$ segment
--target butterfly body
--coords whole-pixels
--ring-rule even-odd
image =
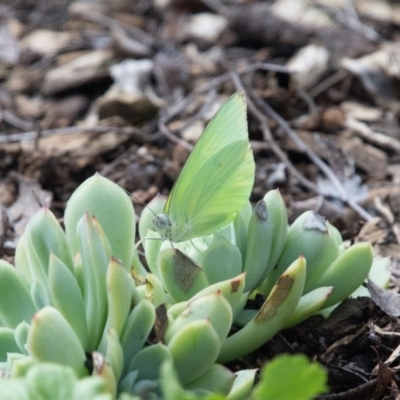
[[[170,219],[168,214],[163,213],[156,215],[153,219],[153,226],[157,232],[159,232],[160,236],[173,242],[180,242],[184,240],[188,240],[188,237],[193,238],[190,234],[192,227],[189,223],[184,223],[183,226],[179,226],[175,221],[175,223],[171,223]]]
[[[213,118],[200,138],[176,182],[166,203],[162,214],[155,216],[153,220],[153,229],[159,233],[161,237],[174,242],[179,242],[210,234],[227,225],[232,221],[236,213],[244,207],[248,200],[254,183],[255,165],[253,156],[248,138],[245,100],[243,92],[238,92],[228,99]]]

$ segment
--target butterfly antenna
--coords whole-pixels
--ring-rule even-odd
[[[129,194],[130,197],[137,201],[137,203],[141,204],[144,207],[149,209],[151,213],[155,216],[157,215],[153,210],[136,196],[132,194]]]

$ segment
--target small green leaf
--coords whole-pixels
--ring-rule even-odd
[[[97,218],[104,232],[110,243],[112,250],[112,255],[121,260],[125,266],[129,271],[135,250],[134,246],[135,232],[135,213],[130,198],[123,189],[111,181],[97,174],[83,182],[70,198],[68,202],[64,217],[67,238],[73,257],[79,250],[77,227],[78,223],[86,212]]]
[[[98,347],[102,336],[107,317],[107,303],[106,280],[107,269],[111,255],[109,245],[105,245],[104,240],[106,240],[101,234],[94,224],[94,219],[89,214],[85,214],[78,224],[77,230],[80,252],[82,259],[82,263],[84,290],[84,298],[88,331],[88,347],[84,350],[93,351]]]
[[[205,373],[195,380],[184,386],[186,390],[202,392],[203,391],[207,391],[211,393],[217,393],[226,396],[231,390],[235,381],[236,375],[226,367],[219,364],[213,364]]]
[[[60,367],[56,365],[49,364],[45,364],[38,368],[32,368],[28,373],[27,378],[31,392],[34,394],[36,399],[51,400],[55,399],[62,400],[68,400],[72,398],[74,384],[76,380],[76,377],[71,368]]]
[[[26,246],[27,256],[30,266],[30,271],[33,276],[45,282],[48,269],[50,253],[56,255],[72,273],[73,271],[72,262],[65,234],[53,213],[48,209],[43,207],[29,222],[26,228]]]
[[[174,301],[177,302],[188,300],[197,293],[209,285],[207,278],[203,270],[199,267],[188,257],[183,253],[176,249],[168,249],[160,252],[158,261],[159,265],[159,269],[165,288]]]
[[[7,327],[14,328],[22,321],[30,322],[33,314],[37,311],[30,295],[28,283],[18,271],[5,261],[0,260],[0,319],[3,325]]]
[[[15,340],[14,335],[14,330],[10,328],[2,327],[0,327],[0,361],[6,361],[7,359],[7,353],[14,352],[19,352],[19,348]]]
[[[125,374],[131,359],[141,350],[149,335],[153,327],[155,319],[155,310],[152,304],[146,300],[142,300],[131,312],[127,319],[125,326],[121,335],[120,340],[124,356],[124,370],[123,374]]]
[[[32,324],[27,337],[27,349],[30,356],[37,362],[52,362],[66,365],[72,367],[80,378],[88,374],[85,364],[86,356],[79,339],[72,328],[57,309],[48,306],[36,313],[32,320]]]
[[[171,360],[172,358],[169,350],[166,346],[161,343],[157,343],[157,344],[150,346],[145,347],[134,356],[130,362],[129,367],[129,371],[137,371],[137,381],[144,380],[155,380],[159,379],[160,371],[161,366],[165,360]]]
[[[59,259],[55,254],[50,254],[48,277],[49,288],[51,297],[52,305],[58,309],[73,329],[81,342],[83,348],[87,348],[88,333],[84,301],[82,293],[75,277],[61,259]]]
[[[230,279],[237,276],[242,272],[242,258],[239,248],[229,242],[226,238],[216,235],[211,246],[207,250],[202,253],[199,263],[199,265],[205,273],[210,284],[212,284]]]
[[[223,343],[218,359],[218,363],[224,364],[246,355],[256,350],[262,345],[272,338],[283,326],[285,322],[293,313],[296,308],[301,296],[304,286],[306,271],[306,263],[304,257],[300,256],[297,260],[295,260],[278,281],[254,318],[241,329],[228,337]]]
[[[317,395],[323,393],[327,392],[327,373],[321,366],[314,362],[310,363],[304,355],[282,355],[269,362],[263,369],[261,382],[255,388],[251,398],[253,400],[310,400]]]
[[[161,383],[164,400],[177,400],[175,399],[184,400],[223,400],[227,398],[223,395],[217,394],[212,394],[198,395],[190,391],[187,391],[183,389],[179,381],[171,360],[167,360],[162,363],[161,369]]]
[[[168,347],[172,355],[174,367],[177,373],[179,380],[182,384],[186,384],[198,378],[210,368],[216,360],[221,346],[219,337],[209,321],[205,320],[198,320],[192,322],[185,326],[178,332],[174,336],[169,343]]]
[[[95,400],[111,400],[111,395],[107,394],[104,382],[100,377],[89,377],[78,380],[72,369],[68,367],[47,363],[33,367],[28,373],[27,378],[30,396],[34,395],[38,397],[29,397],[29,399],[52,400],[76,400],[80,399]]]
[[[10,400],[36,400],[36,398],[30,397],[27,388],[22,384],[22,380],[18,379],[13,379],[9,380],[2,380],[0,387],[0,398]]]
[[[98,377],[90,377],[78,380],[72,369],[68,367],[50,363],[45,363],[32,366],[24,378],[1,380],[0,391],[0,398],[10,400],[79,400],[83,399],[92,400],[112,400],[111,396],[106,392],[104,383],[102,379]]]
[[[176,333],[192,322],[198,320],[208,320],[220,338],[221,346],[228,334],[232,323],[232,311],[228,302],[221,293],[222,292],[218,291],[211,294],[201,296],[189,301],[186,308],[168,328],[165,337],[167,345]]]

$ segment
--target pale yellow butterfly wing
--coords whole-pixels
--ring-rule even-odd
[[[228,99],[210,122],[195,147],[172,190],[163,212],[168,215],[171,224],[168,235],[170,240],[178,242],[210,234],[226,225],[232,221],[236,212],[242,210],[249,198],[254,183],[255,165],[248,137],[245,98],[243,92],[238,92]]]

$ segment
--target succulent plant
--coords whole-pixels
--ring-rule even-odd
[[[123,392],[139,396],[150,391],[155,399],[162,396],[162,386],[159,382],[161,366],[172,362],[182,384],[190,385],[191,391],[213,391],[229,394],[232,390],[236,375],[223,366],[215,364],[221,345],[231,326],[232,312],[228,300],[216,290],[193,302],[192,308],[202,302],[218,307],[228,318],[218,327],[198,317],[192,324],[174,333],[172,328],[156,344],[149,336],[162,318],[157,316],[158,306],[167,304],[168,294],[156,276],[146,275],[140,285],[131,277],[132,264],[137,277],[146,270],[139,264],[135,248],[135,214],[129,198],[121,188],[96,174],[77,190],[68,204],[64,219],[66,234],[49,210],[44,208],[32,219],[18,245],[15,268],[4,261],[0,261],[0,367],[3,377],[12,377],[11,381],[24,378],[27,388],[37,365],[58,364],[71,369],[67,374],[83,380],[92,375],[101,377],[106,393],[112,398]],[[249,380],[242,380],[236,391],[250,392],[255,373],[251,370]]]
[[[278,190],[272,190],[265,195],[264,199],[258,202],[252,211],[250,205],[237,214],[235,221],[227,227],[211,236],[173,244],[152,240],[157,236],[152,230],[150,209],[161,210],[166,200],[157,196],[149,205],[149,210],[144,211],[139,222],[139,232],[144,244],[146,261],[152,274],[160,280],[168,294],[170,325],[180,311],[193,316],[192,301],[210,288],[217,290],[220,282],[236,279],[240,292],[240,300],[231,305],[233,315],[232,324],[242,328],[225,339],[217,360],[224,363],[245,355],[261,346],[281,329],[289,327],[323,310],[336,305],[349,296],[364,282],[373,264],[373,251],[370,243],[358,243],[346,248],[339,231],[316,212],[308,211],[297,218],[289,228],[286,207]],[[259,310],[246,309],[246,302],[257,294],[265,296],[264,303]]]
[[[148,270],[139,261],[135,243],[135,216],[133,207],[126,193],[114,183],[96,174],[81,185],[68,202],[64,220],[65,233],[51,212],[45,207],[31,220],[17,247],[15,268],[4,261],[0,261],[0,371],[10,382],[23,380],[29,389],[33,378],[48,368],[54,369],[54,380],[62,374],[74,381],[77,390],[94,390],[92,399],[115,398],[119,395],[155,398],[166,398],[176,391],[192,396],[207,396],[217,392],[228,399],[244,399],[250,394],[256,370],[245,370],[234,373],[222,365],[255,350],[281,330],[342,301],[360,286],[367,276],[373,263],[373,252],[369,243],[357,243],[345,249],[339,232],[314,212],[306,212],[288,228],[286,209],[278,190],[271,191],[251,210],[250,204],[240,212],[231,224],[213,235],[175,244],[154,240],[158,235],[151,230],[151,209],[160,210],[165,200],[158,196],[142,214],[139,224]],[[246,309],[246,302],[257,294],[266,297],[259,310]]]

